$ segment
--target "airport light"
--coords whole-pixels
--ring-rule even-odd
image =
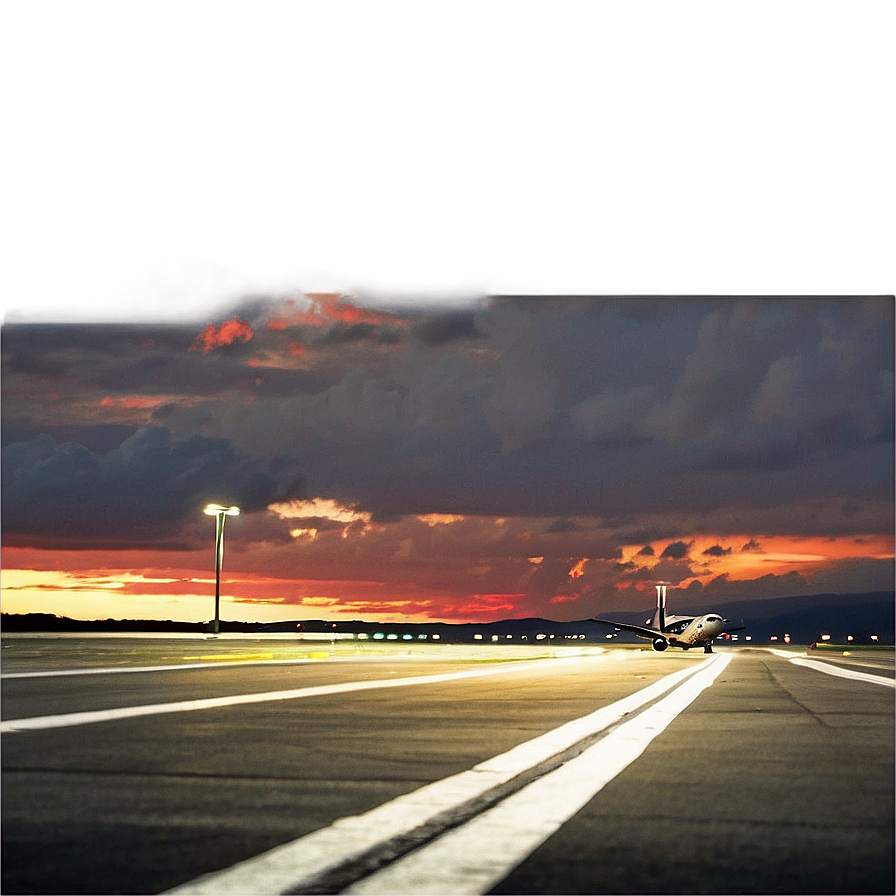
[[[208,515],[216,516],[216,540],[215,555],[216,559],[215,566],[216,570],[215,589],[215,612],[213,628],[213,632],[216,636],[219,632],[220,577],[223,555],[223,538],[225,517],[231,515],[239,515],[240,511],[239,507],[216,504],[209,504],[204,511]]]

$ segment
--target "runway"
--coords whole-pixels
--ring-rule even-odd
[[[821,658],[799,649],[721,648],[713,655],[625,647],[404,645],[310,642],[268,637],[2,637],[2,891],[10,893],[893,893],[894,661],[892,649]]]

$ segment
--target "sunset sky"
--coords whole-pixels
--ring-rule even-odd
[[[893,377],[896,190],[892,3],[770,3],[458,0],[153,2],[35,0],[6,6],[0,44],[3,113],[0,296],[2,331],[2,611],[207,621],[214,613],[214,520],[202,513],[207,501],[239,504],[243,513],[226,521],[222,618],[250,620],[321,618],[479,620],[536,615],[562,620],[650,606],[654,580],[671,581],[670,606],[697,609],[733,599],[893,588]],[[777,295],[857,298],[775,300]]]

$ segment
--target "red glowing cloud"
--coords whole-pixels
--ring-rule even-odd
[[[245,343],[252,339],[254,333],[247,321],[235,318],[221,324],[217,327],[213,324],[209,324],[196,338],[190,348],[191,351],[200,350],[205,354],[216,348],[232,344],[237,341]]]
[[[268,329],[276,331],[294,326],[309,325],[319,326],[334,323],[358,324],[363,323],[379,325],[393,319],[388,315],[357,307],[350,303],[341,293],[310,293],[305,296],[309,303],[308,307],[300,309],[294,300],[287,301],[272,315],[267,324]]]

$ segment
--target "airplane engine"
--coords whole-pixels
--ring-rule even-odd
[[[653,642],[653,647],[655,651],[663,651],[667,649],[668,643],[665,639],[661,638],[656,638]]]

